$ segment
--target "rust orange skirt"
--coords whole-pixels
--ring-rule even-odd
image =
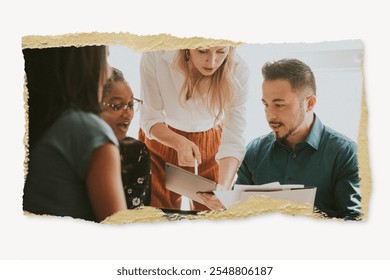
[[[181,205],[181,197],[180,195],[170,191],[165,188],[165,162],[178,165],[177,152],[173,149],[164,145],[157,141],[147,138],[141,128],[139,131],[139,140],[145,143],[149,149],[151,160],[151,170],[152,174],[151,181],[152,190],[151,195],[151,206],[158,208],[180,209]],[[201,153],[202,162],[198,167],[198,173],[199,175],[215,182],[218,180],[218,165],[215,159],[215,156],[219,148],[222,130],[213,128],[203,132],[184,132],[171,127],[169,129],[185,137],[197,145]],[[191,210],[208,210],[208,208],[202,204],[192,201],[190,203]],[[195,172],[193,167],[181,167],[191,172]]]

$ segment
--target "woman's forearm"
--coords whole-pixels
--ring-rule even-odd
[[[217,184],[218,183],[225,190],[230,190],[232,186],[233,182],[239,166],[239,160],[233,157],[226,157],[219,160],[218,159],[219,167],[219,176]]]
[[[164,123],[157,123],[150,129],[150,133],[153,138],[166,146],[174,149],[177,151],[178,159],[178,166],[188,166],[193,167],[196,158],[198,164],[202,163],[201,162],[201,155],[199,149],[193,142],[169,129]]]
[[[182,140],[183,136],[180,135],[171,130],[163,123],[157,123],[150,129],[150,133],[153,138],[166,146],[167,146],[176,150],[178,146]]]
[[[127,206],[122,183],[120,169],[120,157],[118,149],[114,144],[107,143],[94,150],[87,173],[86,181],[89,198],[96,217],[99,222],[119,211],[127,209]]]

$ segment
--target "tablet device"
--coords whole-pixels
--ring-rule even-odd
[[[166,178],[165,185],[167,189],[174,192],[193,200],[203,204],[203,200],[197,196],[197,192],[213,192],[216,188],[216,183],[210,180],[195,174],[177,166],[166,162],[165,167]]]

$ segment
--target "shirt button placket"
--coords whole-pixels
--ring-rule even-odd
[[[296,158],[297,155],[295,153],[291,153],[291,156],[293,159]]]
[[[293,170],[291,169],[295,164],[292,162],[290,162],[291,161],[297,157],[296,153],[292,152],[291,154],[290,152],[289,158],[289,163],[286,170],[285,180],[288,184],[293,182]]]

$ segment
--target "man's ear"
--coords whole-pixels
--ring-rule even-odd
[[[308,95],[306,98],[306,105],[307,103],[306,112],[314,111],[313,110],[316,103],[316,96],[314,95]]]

